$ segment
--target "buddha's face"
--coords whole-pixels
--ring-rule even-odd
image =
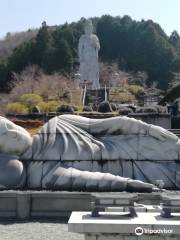
[[[86,35],[91,35],[93,32],[93,26],[91,21],[87,21],[85,25],[84,30]]]
[[[16,155],[22,155],[28,148],[32,146],[32,139],[30,135],[26,130],[19,126],[18,126],[7,119],[2,117],[0,117],[0,153],[6,153]]]

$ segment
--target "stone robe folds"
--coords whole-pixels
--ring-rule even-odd
[[[174,189],[180,188],[179,175],[180,168],[179,163],[179,154],[180,146],[179,139],[174,135],[162,128],[147,124],[141,121],[124,117],[118,117],[107,119],[92,119],[71,115],[63,115],[54,118],[49,121],[33,139],[32,156],[30,152],[22,157],[30,160],[28,167],[28,183],[30,188],[56,188],[62,181],[62,174],[57,174],[60,167],[71,168],[84,171],[109,173],[127,178],[135,179],[154,184],[159,180],[163,180],[165,188]]]

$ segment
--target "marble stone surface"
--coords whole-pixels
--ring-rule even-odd
[[[175,161],[122,161],[116,161],[108,161],[102,164],[98,164],[97,162],[87,161],[66,161],[61,163],[58,161],[33,161],[29,163],[27,168],[28,178],[28,188],[32,188],[34,189],[38,188],[42,188],[43,181],[49,179],[51,187],[53,188],[53,181],[56,180],[51,181],[51,179],[58,179],[58,176],[54,177],[54,173],[57,172],[60,167],[66,168],[79,169],[82,173],[87,171],[93,175],[97,172],[108,173],[119,176],[132,179],[136,179],[154,184],[155,184],[157,180],[162,180],[164,184],[163,188],[173,190],[180,189],[180,166],[179,162]]]
[[[31,137],[27,131],[4,118],[0,118],[0,189],[9,188],[26,187],[36,189],[67,190],[100,191],[152,191],[157,180],[163,180],[165,188],[172,189],[180,189],[180,167],[179,160],[180,142],[177,136],[160,127],[148,124],[136,119],[125,117],[117,117],[105,119],[93,119],[72,115],[61,115],[50,120],[45,124],[35,136]]]
[[[79,55],[80,67],[80,79],[82,84],[86,81],[90,82],[92,86],[90,87],[93,89],[98,89],[100,88],[99,81],[99,71],[98,56],[98,52],[100,48],[100,45],[98,37],[94,34],[93,33],[93,28],[92,21],[90,20],[86,20],[85,24],[84,29],[85,34],[82,35],[79,40],[78,51]]]
[[[72,115],[62,115],[52,119],[47,123],[43,127],[38,134],[34,136],[32,149],[33,155],[31,159],[41,161],[50,160],[73,161],[77,160],[82,161],[129,160],[179,160],[180,143],[178,137],[170,132],[160,127],[148,124],[136,119],[125,117],[117,117],[105,119],[93,119]],[[23,157],[31,158],[31,155],[24,154]]]
[[[15,124],[6,118],[2,117],[0,117],[0,153],[4,153],[14,155],[20,156],[21,155],[29,149],[31,148],[32,144],[32,139],[29,133],[23,128]]]
[[[14,156],[5,154],[0,154],[0,189],[11,189],[11,188],[15,189],[22,188],[24,185],[26,181],[26,172],[25,170],[22,162],[18,160],[18,156]]]

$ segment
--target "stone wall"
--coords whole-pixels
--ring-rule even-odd
[[[42,218],[69,218],[72,211],[87,211],[91,209],[90,204],[91,195],[89,193],[67,192],[35,191],[2,191],[0,194],[0,219],[19,219]]]
[[[169,114],[165,114],[149,113],[132,113],[134,114],[129,114],[128,117],[132,117],[135,118],[139,120],[141,120],[149,124],[157,125],[158,126],[162,127],[166,129],[171,129],[171,115]]]
[[[72,211],[91,211],[91,193],[85,192],[63,192],[58,191],[54,192],[50,191],[15,191],[9,190],[11,191],[0,191],[0,220],[5,219],[30,219],[30,218],[34,219],[38,218],[42,219],[51,218],[69,218]],[[161,193],[150,193],[152,194],[144,193],[138,193],[138,202],[141,204],[150,204],[154,205],[157,204],[159,205],[161,201]],[[145,206],[144,212],[146,212],[146,208]]]

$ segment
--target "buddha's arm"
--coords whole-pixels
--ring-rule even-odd
[[[108,134],[112,134],[133,135],[151,136],[161,141],[171,140],[172,141],[178,141],[178,137],[165,129],[161,127],[149,124],[146,123],[140,120],[133,118],[126,117],[122,116],[124,117],[116,117],[97,120],[93,119],[91,120],[90,118],[90,132],[92,133],[105,132]]]
[[[154,187],[155,189],[154,185],[137,180],[133,180],[129,178],[126,178],[114,175],[107,173],[95,172],[83,171],[73,168],[67,168],[59,167],[58,170],[58,182],[56,181],[55,187],[59,188],[59,186],[62,190],[89,191],[147,191],[151,192]]]
[[[124,117],[117,117],[101,119],[92,119],[75,115],[61,115],[59,118],[69,123],[90,133],[91,134],[106,134],[104,133],[111,134],[116,134],[116,131],[119,135],[119,133],[124,134],[138,134],[140,133],[145,134],[148,128],[148,124],[136,119]]]
[[[103,135],[107,134],[112,135],[144,135],[151,136],[157,139],[162,141],[169,140],[177,141],[178,140],[177,136],[166,130],[160,127],[148,124],[142,121],[134,119],[135,118],[121,117],[117,117],[102,119],[92,119],[74,115],[62,115],[60,118],[79,128],[80,128],[94,135]]]
[[[90,119],[90,132],[93,134],[99,134],[103,133],[110,134],[120,134],[125,135],[140,134],[144,135],[147,134],[148,128],[148,124],[145,123],[139,120],[133,119],[134,118],[122,117],[112,117],[114,118],[98,119]]]

